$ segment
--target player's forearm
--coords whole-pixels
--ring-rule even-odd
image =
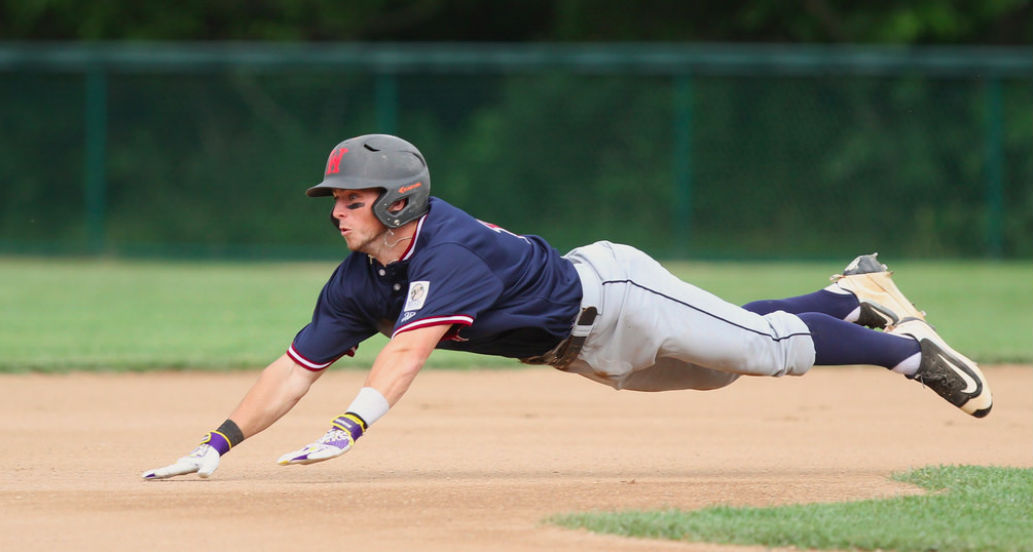
[[[381,393],[392,407],[403,396],[435,347],[449,327],[443,325],[424,328],[402,333],[392,338],[377,357],[365,383],[365,387],[372,387]]]
[[[378,357],[366,380],[364,386],[376,389],[387,399],[389,405],[393,406],[406,392],[425,362],[426,357],[409,352],[393,353],[385,349]]]
[[[322,373],[308,370],[296,364],[285,354],[265,368],[257,381],[247,393],[230,417],[239,427],[245,438],[253,436],[267,428],[284,415],[306,394],[310,386]]]

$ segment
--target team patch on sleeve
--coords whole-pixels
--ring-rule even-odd
[[[412,281],[410,284],[405,304],[402,310],[407,312],[419,310],[423,307],[429,293],[430,281]]]

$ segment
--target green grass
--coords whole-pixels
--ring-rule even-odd
[[[967,466],[941,467],[924,468],[895,475],[895,479],[915,484],[932,492],[921,495],[843,503],[794,505],[768,508],[740,508],[720,506],[689,512],[674,510],[556,515],[547,521],[568,528],[585,528],[591,531],[635,537],[710,542],[715,543],[832,550],[957,551],[990,552],[1033,551],[1033,469]]]
[[[0,371],[141,370],[156,368],[216,369],[263,366],[282,353],[309,318],[319,290],[334,268],[334,262],[171,262],[75,259],[12,258],[0,259]],[[1033,362],[1033,263],[923,262],[894,265],[900,286],[923,308],[952,345],[980,361]],[[806,293],[825,285],[829,274],[841,269],[841,263],[679,263],[669,265],[678,275],[735,303]],[[439,350],[429,360],[430,367],[520,367],[515,361]],[[361,346],[356,358],[345,357],[334,366],[369,366],[385,340],[378,336]]]
[[[336,263],[269,263],[173,262],[0,258],[0,372],[93,370],[204,369],[251,368],[263,366],[285,352],[296,333],[309,321],[318,294]],[[470,368],[476,365],[513,365],[515,361],[437,350],[429,362],[429,366]],[[375,336],[361,346],[355,358],[343,357],[335,367],[368,367],[387,338]]]

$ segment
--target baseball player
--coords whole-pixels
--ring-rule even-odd
[[[223,424],[207,434],[194,450],[171,465],[142,473],[146,480],[195,473],[208,478],[231,447],[265,429],[289,411],[331,364],[377,332],[390,336],[353,401],[320,439],[278,458],[281,465],[316,463],[342,455],[400,399],[435,348],[516,358],[530,364],[546,364],[623,390],[652,391],[683,389],[710,390],[727,386],[743,375],[760,376],[804,375],[813,365],[875,364],[923,384],[969,415],[984,417],[992,406],[991,388],[975,363],[949,347],[894,284],[886,267],[871,254],[858,257],[827,287],[803,296],[733,305],[672,275],[653,259],[633,247],[601,241],[561,255],[539,236],[516,234],[477,219],[431,194],[429,171],[423,155],[411,143],[390,135],[365,135],[343,141],[331,151],[322,182],[306,191],[309,196],[333,196],[331,221],[351,251],[322,288],[310,322],[298,332],[284,355],[269,365]]]

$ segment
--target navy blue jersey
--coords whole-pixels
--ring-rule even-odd
[[[539,236],[520,236],[478,220],[438,198],[431,198],[429,212],[418,221],[414,238],[400,260],[384,267],[364,253],[352,253],[338,266],[320,294],[311,322],[298,333],[287,353],[295,362],[314,370],[323,369],[345,354],[353,354],[359,343],[378,332],[391,336],[409,330],[436,325],[452,326],[438,348],[517,358],[539,355],[551,349],[568,335],[581,304],[581,284],[573,265]]]

